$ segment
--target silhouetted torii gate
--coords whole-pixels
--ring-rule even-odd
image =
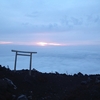
[[[38,52],[34,52],[24,51],[12,50],[12,52],[15,52],[15,58],[14,71],[16,71],[16,67],[17,59],[17,55],[24,56],[30,56],[30,62],[29,71],[29,75],[31,75],[31,71],[32,63],[32,55],[33,53],[37,53]]]

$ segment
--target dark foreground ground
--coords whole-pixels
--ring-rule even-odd
[[[42,73],[37,71],[37,70],[34,69],[32,70],[32,74],[33,75],[29,76],[29,71],[27,70],[22,70],[14,72],[7,68],[3,67],[0,64],[0,100],[100,100],[100,75],[83,75],[83,74],[79,72],[78,74],[70,75],[55,73]],[[24,96],[23,98],[19,98],[22,96]]]

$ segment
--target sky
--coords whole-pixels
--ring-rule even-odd
[[[100,45],[100,0],[0,0],[0,44],[6,45],[4,44],[31,45],[39,45],[43,46],[48,45],[56,46],[65,45]]]

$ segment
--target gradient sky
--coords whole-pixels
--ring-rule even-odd
[[[56,43],[60,44],[79,45],[100,45],[100,0],[0,0],[0,44],[27,44],[25,45],[33,44],[39,42]]]

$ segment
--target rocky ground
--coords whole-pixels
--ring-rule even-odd
[[[32,74],[33,75],[29,76],[29,72],[28,70],[24,70],[16,71],[17,72],[12,71],[8,68],[4,68],[6,67],[0,65],[0,100],[100,100],[100,76],[99,74],[95,75],[84,75],[81,73],[80,72],[77,74],[72,75],[60,74],[58,72],[52,73],[42,73],[34,69],[32,70]]]

